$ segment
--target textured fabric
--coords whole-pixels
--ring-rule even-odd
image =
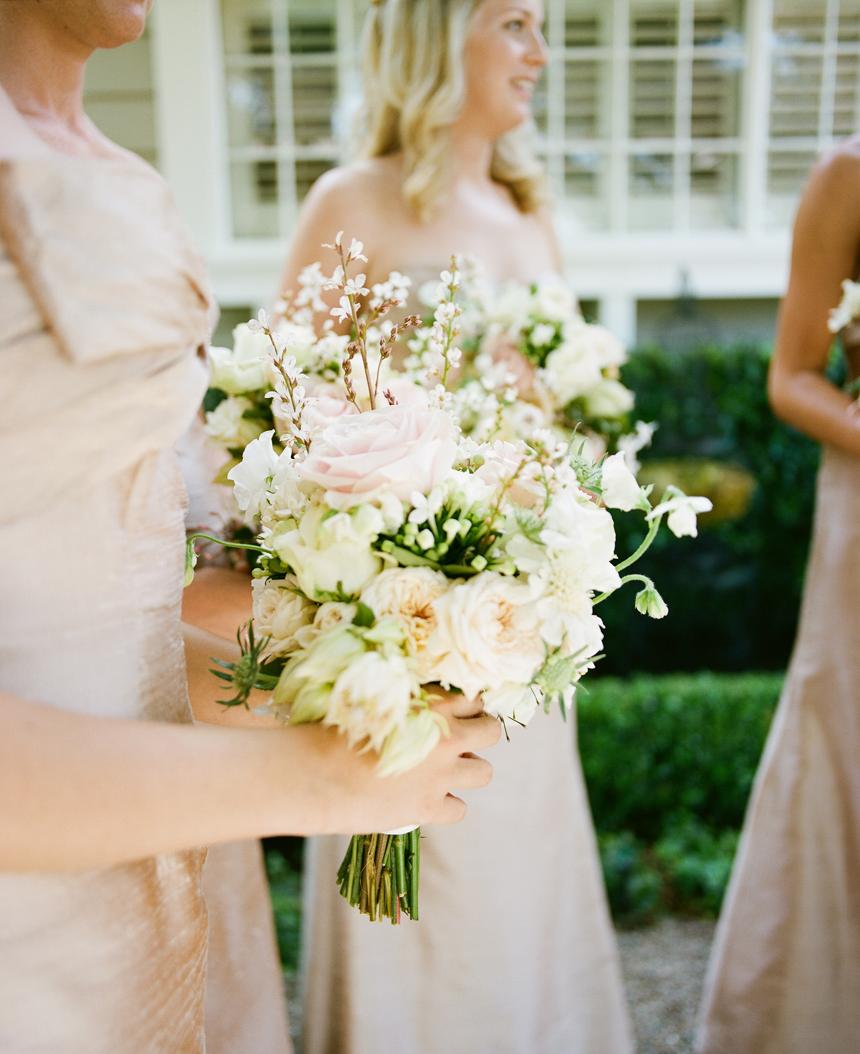
[[[848,1054],[860,1048],[860,752],[860,460],[834,449],[827,449],[819,475],[814,535],[798,637],[782,696],[760,766],[710,965],[697,1050],[705,1054]]]
[[[245,842],[209,848],[203,875],[203,889],[209,917],[209,945],[205,1009],[207,1054],[287,1054],[291,1050],[286,1015],[286,999],[276,941],[270,896],[259,842]],[[225,459],[223,451],[208,440],[199,416],[176,447],[189,499],[186,520],[188,528],[220,535],[231,512],[231,489],[211,482]],[[250,608],[250,582],[247,597]]]
[[[21,158],[11,157],[8,101],[0,94],[0,131],[4,131],[0,183],[0,454],[3,467],[0,550],[0,690],[78,712],[182,722],[190,720],[179,616],[183,564],[184,490],[172,448],[193,417],[206,381],[193,349],[207,339],[212,310],[202,266],[192,254],[163,180],[132,157],[78,160],[29,149],[25,125],[20,119]],[[207,923],[200,885],[203,852],[190,850],[80,874],[0,875],[0,1049],[6,1054],[200,1054],[203,1050],[203,1000]]]
[[[218,846],[209,849],[204,869],[203,886],[209,917],[209,948],[205,1008],[206,1054],[287,1054],[291,1050],[286,1013],[286,999],[276,944],[269,891],[259,843],[254,841]]]

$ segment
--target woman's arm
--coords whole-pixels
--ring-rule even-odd
[[[840,301],[842,280],[855,277],[860,245],[860,155],[855,147],[845,146],[816,167],[803,196],[795,222],[789,288],[780,310],[774,356],[769,373],[768,394],[776,415],[821,442],[831,444],[860,457],[860,419],[853,410],[853,400],[829,382],[824,375],[833,338],[827,326],[829,313]]]
[[[0,871],[61,871],[103,867],[164,852],[246,838],[280,834],[349,833],[396,828],[411,823],[451,823],[462,819],[466,806],[448,791],[486,785],[492,773],[488,763],[470,755],[498,741],[498,721],[485,717],[462,719],[459,704],[451,701],[439,705],[451,730],[422,765],[402,776],[381,778],[375,774],[375,756],[347,749],[344,738],[319,724],[265,731],[168,724],[82,715],[0,693],[0,724],[4,728],[0,758]]]

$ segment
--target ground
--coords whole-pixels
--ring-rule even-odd
[[[700,1002],[705,971],[714,931],[713,921],[666,918],[651,927],[623,932],[619,936],[624,978],[638,1040],[638,1054],[691,1054],[693,1033]]]

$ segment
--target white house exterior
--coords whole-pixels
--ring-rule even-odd
[[[728,337],[766,334],[785,283],[791,216],[808,169],[818,155],[860,126],[860,0],[545,0],[551,59],[538,101],[538,127],[552,185],[571,279],[583,300],[593,302],[601,318],[629,342],[654,337],[685,281],[704,313],[719,321]],[[88,83],[89,110],[110,134],[155,162],[171,184],[210,266],[226,317],[271,300],[298,204],[315,177],[346,156],[358,98],[357,54],[364,0],[158,0],[147,36],[135,46],[96,56]]]

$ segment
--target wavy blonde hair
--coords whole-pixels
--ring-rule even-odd
[[[448,187],[449,129],[462,109],[466,92],[463,52],[471,18],[479,0],[379,0],[371,5],[364,30],[364,115],[359,155],[367,159],[403,152],[404,162],[403,196],[422,220],[429,219]],[[496,141],[491,168],[492,179],[508,187],[521,211],[532,211],[547,200],[543,170],[519,129]]]

